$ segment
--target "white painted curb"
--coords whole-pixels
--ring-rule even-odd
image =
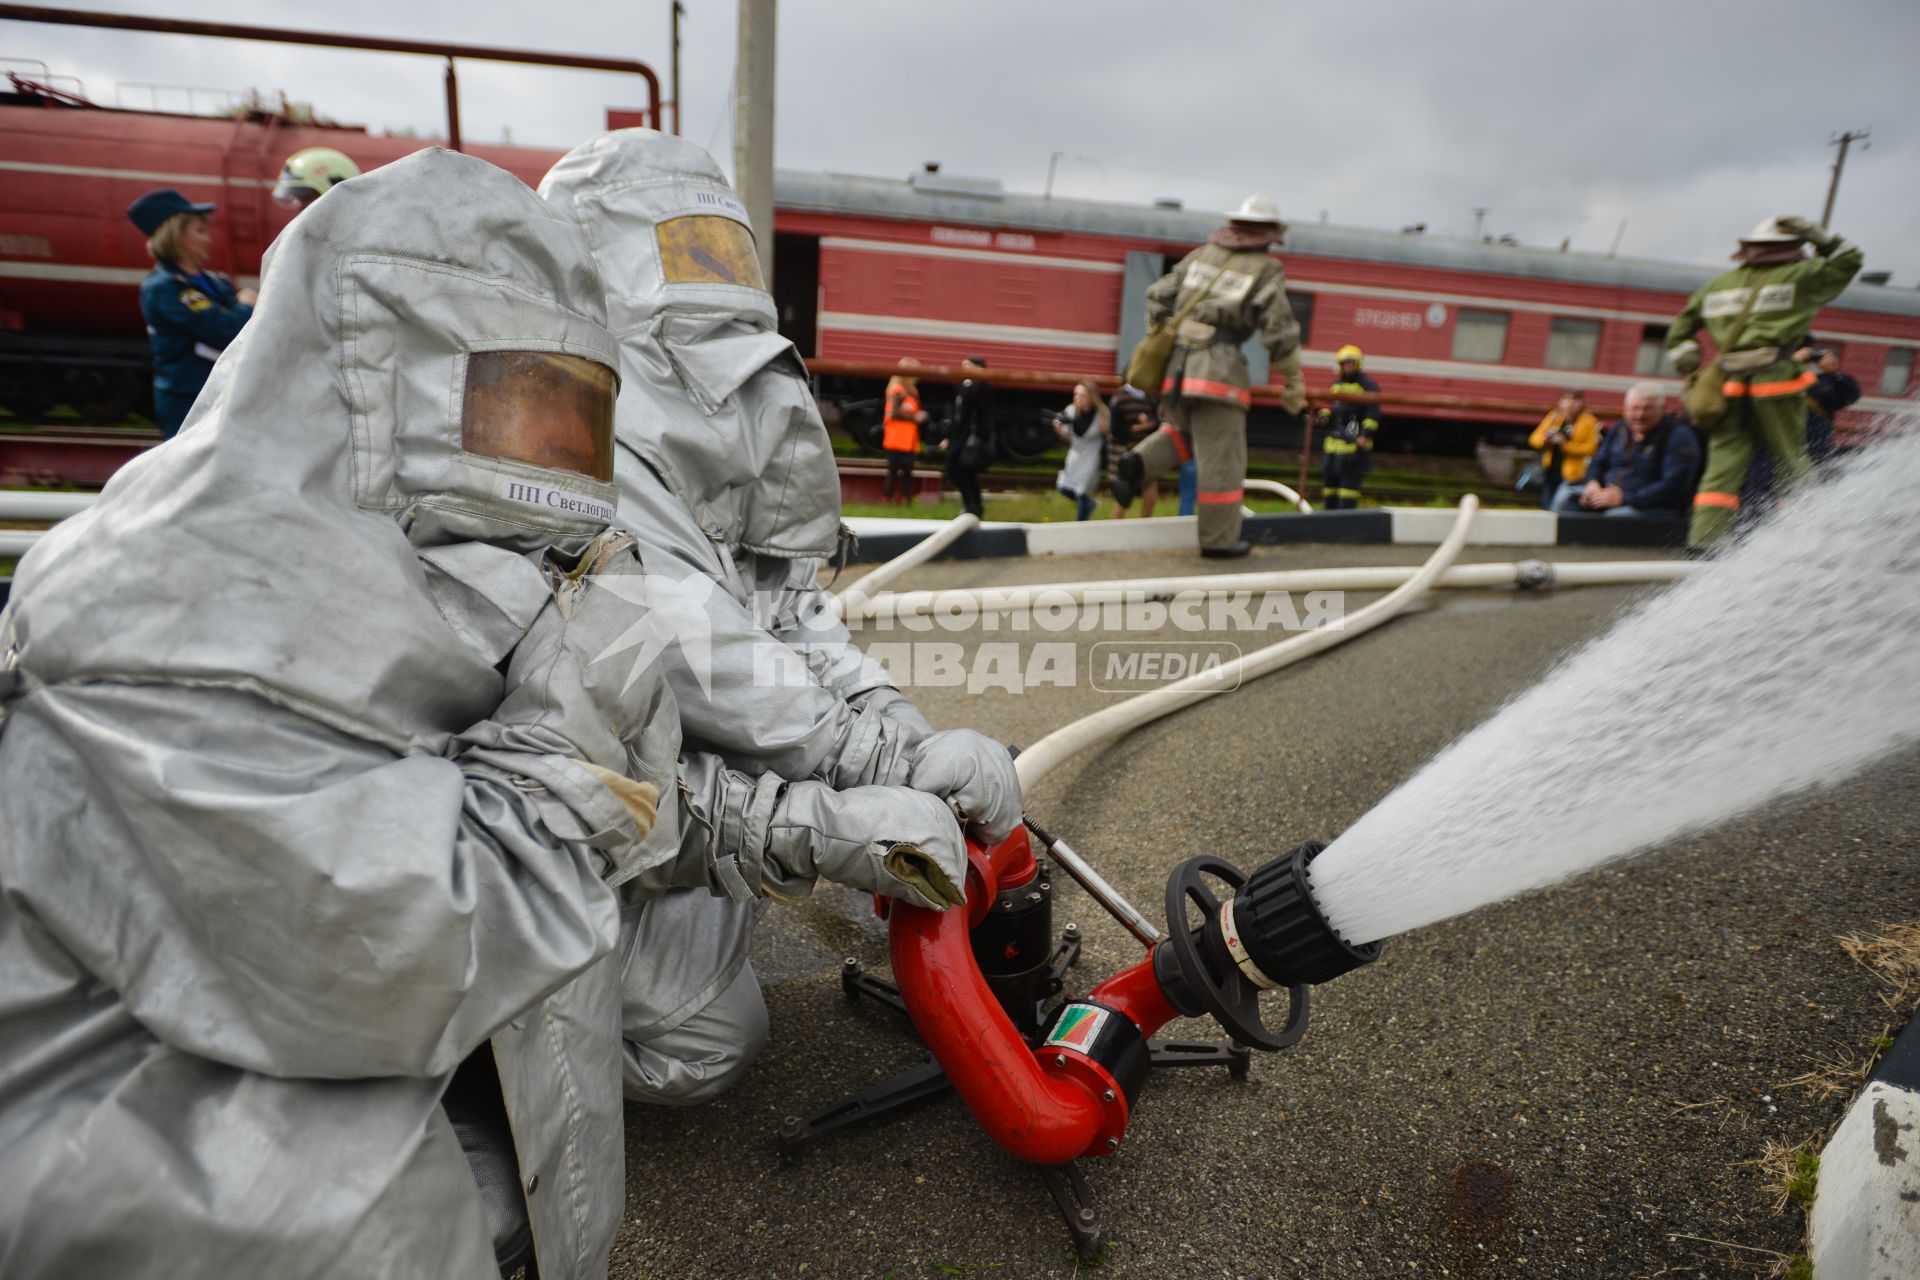
[[[1856,1098],[1821,1155],[1815,1200],[1809,1218],[1810,1253],[1816,1280],[1911,1280],[1920,1275],[1920,1093],[1876,1079]]]

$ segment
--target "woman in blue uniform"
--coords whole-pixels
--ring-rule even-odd
[[[206,269],[213,250],[209,219],[216,205],[192,203],[174,189],[162,189],[145,194],[128,207],[129,220],[145,235],[156,265],[141,286],[141,305],[153,351],[155,419],[165,439],[177,434],[221,351],[233,341],[252,314],[255,290],[235,287],[229,276]]]

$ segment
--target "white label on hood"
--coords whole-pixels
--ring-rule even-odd
[[[697,191],[694,196],[698,206],[704,209],[721,211],[745,223],[750,223],[751,219],[743,203],[734,197],[725,193],[708,191]]]
[[[500,475],[495,482],[495,496],[519,505],[539,508],[547,511],[577,516],[603,524],[612,524],[616,514],[613,506],[601,500],[571,491]]]

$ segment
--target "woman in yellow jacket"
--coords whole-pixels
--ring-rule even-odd
[[[1584,391],[1570,390],[1562,395],[1555,410],[1549,413],[1532,432],[1528,444],[1541,450],[1542,486],[1541,506],[1549,509],[1561,484],[1578,484],[1584,480],[1589,461],[1599,447],[1600,427],[1597,418],[1586,410]]]

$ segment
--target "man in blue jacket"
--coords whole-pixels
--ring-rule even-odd
[[[191,202],[170,187],[145,194],[128,207],[128,217],[146,237],[156,265],[142,283],[140,300],[153,351],[155,419],[164,438],[172,438],[180,428],[220,354],[231,343],[252,315],[255,290],[236,287],[229,276],[208,270],[213,244],[208,220],[216,205]]]
[[[1665,392],[1656,382],[1635,383],[1628,393],[1623,418],[1607,430],[1582,487],[1566,486],[1557,497],[1553,509],[1560,513],[1591,513],[1612,516],[1659,516],[1684,517],[1688,513],[1701,463],[1701,449],[1694,429],[1665,415]]]

